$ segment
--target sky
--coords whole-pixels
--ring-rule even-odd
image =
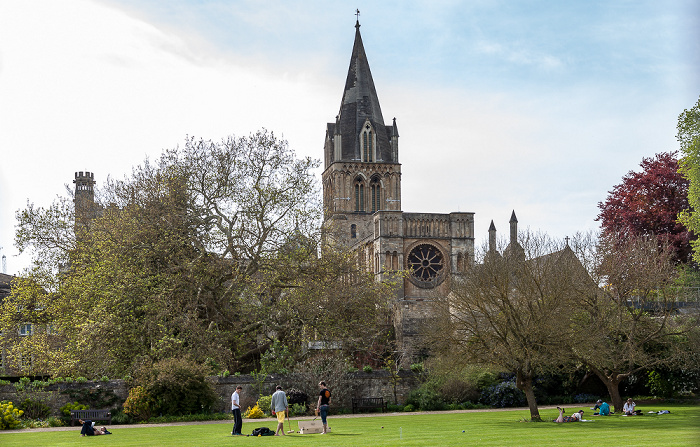
[[[10,275],[30,266],[30,254],[19,255],[14,243],[15,213],[29,203],[46,207],[71,184],[76,171],[94,171],[98,189],[108,176],[120,179],[145,160],[184,143],[186,135],[219,141],[229,135],[246,136],[264,127],[285,139],[298,155],[322,159],[326,123],[333,122],[339,109],[355,34],[356,8],[360,10],[360,29],[385,121],[396,117],[399,134],[399,160],[402,164],[402,210],[408,212],[474,212],[476,245],[486,242],[491,219],[502,237],[507,235],[510,213],[515,210],[521,230],[543,231],[556,239],[597,228],[598,205],[627,172],[638,169],[643,158],[678,149],[675,127],[678,115],[695,104],[700,94],[700,4],[696,0],[516,1],[433,1],[249,0],[0,0],[0,245]]]

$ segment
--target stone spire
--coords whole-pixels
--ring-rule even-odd
[[[395,162],[390,138],[394,135],[398,138],[398,130],[395,125],[391,126],[385,126],[380,105],[360,33],[360,25],[358,20],[355,26],[356,30],[354,44],[337,122],[341,129],[335,129],[335,133],[341,134],[341,160],[360,160],[360,134],[367,121],[373,127],[377,140],[377,161],[390,162]]]
[[[491,254],[492,253],[496,251],[496,228],[492,219],[491,222],[490,226],[488,230],[489,236],[489,241],[488,250]]]
[[[514,211],[513,209],[512,214],[509,222],[510,224],[510,244],[517,244],[517,225],[518,221]]]

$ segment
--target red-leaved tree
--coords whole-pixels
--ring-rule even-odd
[[[689,181],[678,172],[679,166],[676,152],[658,154],[653,158],[644,158],[641,163],[641,172],[631,171],[623,177],[622,182],[610,191],[606,200],[597,204],[601,211],[596,220],[600,221],[604,235],[625,236],[654,235],[660,239],[667,240],[673,248],[675,262],[686,263],[690,260],[691,249],[690,240],[695,238],[677,218],[681,211],[689,209],[688,196]]]

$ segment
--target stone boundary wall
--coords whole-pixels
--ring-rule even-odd
[[[342,408],[351,409],[352,398],[365,397],[383,397],[386,403],[394,403],[394,381],[396,385],[396,402],[404,403],[410,391],[418,387],[419,383],[417,376],[412,371],[401,371],[397,380],[393,379],[387,370],[378,370],[368,373],[361,371],[348,373],[341,379],[343,386],[335,389],[333,378],[319,378],[317,382],[324,379],[333,393],[332,400],[333,411]],[[111,380],[80,383],[68,383],[52,384],[41,391],[26,393],[18,393],[13,385],[0,385],[0,401],[7,400],[17,404],[26,397],[41,400],[51,407],[56,416],[60,407],[73,400],[65,392],[70,390],[93,389],[98,388],[112,391],[124,402],[128,395],[128,388],[124,380]],[[238,385],[242,385],[241,406],[245,409],[256,404],[258,384],[250,374],[224,377],[215,376],[209,377],[219,398],[218,406],[213,409],[219,412],[230,412],[230,396]],[[293,374],[288,375],[269,375],[262,385],[263,394],[269,395],[274,392],[276,385],[280,385],[286,390],[293,388],[298,389],[308,394],[310,406],[315,407],[319,390],[317,386],[308,384],[308,380],[304,381]]]

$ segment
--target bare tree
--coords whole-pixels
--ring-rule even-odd
[[[668,245],[660,246],[656,237],[624,237],[607,236],[596,241],[589,239],[575,248],[589,268],[592,276],[600,287],[583,287],[578,290],[580,311],[573,320],[572,329],[576,335],[571,344],[572,351],[606,386],[616,411],[620,411],[623,403],[618,386],[633,374],[656,366],[671,365],[683,360],[689,350],[688,332],[693,326],[692,316],[678,314],[677,301],[679,290],[674,283],[676,272],[673,263],[673,249]]]
[[[483,261],[453,280],[452,291],[448,297],[436,300],[436,324],[439,328],[433,332],[433,340],[444,355],[463,357],[469,361],[488,365],[494,365],[516,373],[516,386],[525,393],[533,422],[540,419],[533,388],[535,374],[555,367],[568,357],[565,348],[567,326],[572,309],[573,285],[585,271],[568,245],[553,240],[544,234],[522,233],[519,246],[506,248],[503,255],[483,247],[480,256]]]

